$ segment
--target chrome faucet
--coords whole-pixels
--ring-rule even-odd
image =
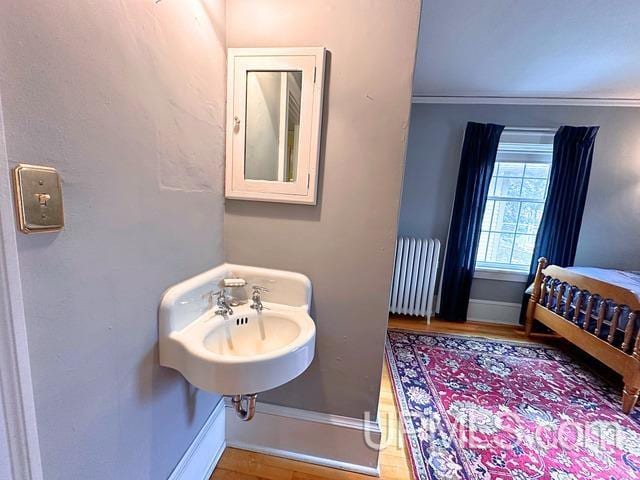
[[[261,298],[261,294],[269,291],[266,287],[255,285],[251,287],[253,291],[251,297],[252,303],[249,307],[255,310],[259,313],[266,308],[262,303]]]
[[[227,301],[224,288],[217,293],[218,296],[216,300],[216,312],[215,310],[216,315],[220,315],[224,316],[233,315],[233,310]]]
[[[202,296],[208,300],[208,309],[211,310],[214,308],[214,296],[216,296],[215,301],[215,315],[220,315],[224,316],[233,315],[233,310],[229,304],[226,297],[224,289],[217,292],[211,291]]]

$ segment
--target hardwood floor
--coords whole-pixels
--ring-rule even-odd
[[[371,480],[372,477],[267,455],[227,447],[210,480]],[[379,403],[379,421],[382,432],[382,437],[386,447],[380,452],[380,478],[384,480],[407,480],[412,478],[393,393],[385,361],[382,376],[382,380]],[[421,331],[474,335],[495,338],[526,341],[523,329],[510,326],[470,322],[464,323],[455,323],[433,320],[430,326],[425,322],[408,317],[393,316],[389,322],[389,328],[402,328]],[[550,342],[555,341],[549,337]]]

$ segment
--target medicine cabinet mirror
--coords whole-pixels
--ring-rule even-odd
[[[287,203],[316,204],[325,56],[325,49],[321,47],[306,48],[275,48],[271,49],[237,48],[228,50],[228,81],[225,191],[227,198]]]

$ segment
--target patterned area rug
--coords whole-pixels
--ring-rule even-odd
[[[543,345],[503,341],[473,337],[390,330],[386,350],[397,403],[400,408],[415,479],[529,480],[533,479],[572,480],[595,479],[619,480],[640,478],[640,406],[628,417],[621,412],[621,389],[610,385],[563,351]]]

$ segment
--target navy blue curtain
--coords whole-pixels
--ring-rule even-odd
[[[553,156],[548,193],[543,214],[537,236],[528,281],[528,285],[533,281],[539,257],[545,256],[549,263],[563,267],[573,266],[588,187],[596,135],[600,127],[581,127],[561,126],[554,138]],[[521,317],[523,322],[529,295],[525,295]]]
[[[454,205],[448,237],[440,298],[440,306],[439,317],[452,321],[466,321],[471,285],[473,277],[482,221],[500,138],[504,126],[500,125],[469,122],[466,128],[462,152]]]

